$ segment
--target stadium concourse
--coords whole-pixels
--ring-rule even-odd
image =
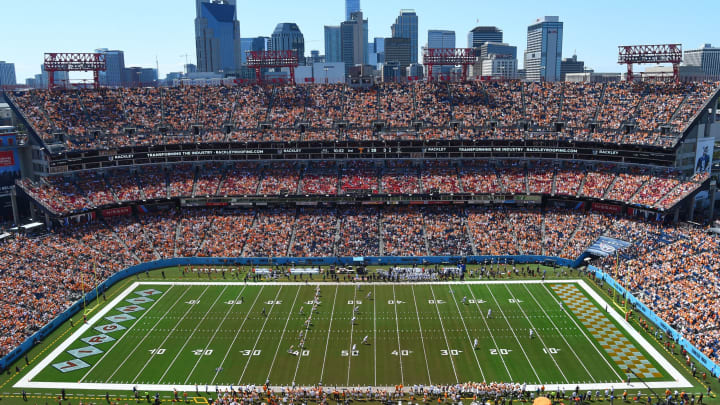
[[[525,83],[518,81],[447,83],[378,84],[367,90],[356,90],[340,85],[262,87],[258,86],[236,86],[113,89],[94,91],[24,91],[8,95],[44,142],[55,143],[58,133],[64,134],[62,140],[70,150],[87,150],[126,146],[205,142],[352,140],[441,139],[569,140],[616,144],[673,147],[708,100],[717,93],[718,82],[672,83],[660,82],[591,84],[585,83]],[[386,124],[382,131],[376,132],[371,124],[380,120]],[[412,128],[415,121],[424,123],[420,129]],[[336,127],[338,121],[346,122],[346,126]],[[297,130],[300,123],[304,124],[303,130]]]
[[[386,255],[414,256],[441,255],[509,255],[532,254],[573,258],[578,256],[602,234],[633,242],[631,246],[622,252],[618,265],[613,261],[605,263],[605,270],[619,279],[637,297],[715,362],[720,359],[718,310],[720,303],[716,294],[705,294],[719,288],[720,250],[717,237],[701,229],[685,226],[669,226],[590,212],[555,210],[482,208],[412,207],[401,209],[366,207],[318,208],[260,208],[231,211],[203,209],[165,212],[71,224],[39,237],[16,236],[0,243],[0,266],[4,272],[0,284],[2,337],[0,341],[0,355],[6,354],[82,296],[85,284],[93,284],[126,267],[158,259],[178,257],[359,256]]]

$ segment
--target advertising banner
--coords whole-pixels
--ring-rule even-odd
[[[695,174],[700,173],[710,173],[711,168],[712,164],[712,158],[714,150],[714,146],[715,138],[708,138],[698,139],[696,146],[695,165]]]
[[[605,257],[614,254],[618,250],[622,249],[630,245],[630,243],[622,240],[602,236],[586,250],[586,252],[599,256]]]

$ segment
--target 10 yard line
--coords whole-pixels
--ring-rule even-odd
[[[266,285],[262,285],[260,290],[257,294],[246,314],[244,319],[240,326],[237,330],[232,342],[229,345],[225,355],[219,366],[216,370],[215,374],[211,382],[211,384],[215,382],[215,380],[222,369],[222,367],[228,356],[240,333],[243,329],[243,327],[262,292],[265,286]]]
[[[98,361],[88,371],[79,381],[84,380],[93,370],[97,365],[101,363],[104,358],[117,346],[119,346],[119,343],[129,334],[130,330],[142,320],[146,314],[148,314],[155,305],[175,286],[173,284],[169,289],[165,291],[164,295],[160,297],[143,313],[117,341],[113,346],[108,349]],[[118,368],[124,364],[127,358],[123,362]],[[188,291],[190,289],[186,289],[184,293]]]
[[[208,350],[208,348],[213,341],[218,332],[226,320],[235,305],[237,305],[237,301],[241,297],[247,286],[246,284],[241,290],[237,296],[233,304],[229,305],[229,308],[225,315],[223,319],[218,326],[210,339],[203,350],[203,353]],[[197,366],[200,362],[203,356],[199,356],[195,364],[189,373],[184,383],[185,385],[189,380]]]
[[[269,312],[265,316],[265,321],[264,321],[260,331],[251,351],[251,355],[249,356],[242,373],[237,383],[239,385],[240,385],[248,366],[252,359],[252,354],[255,350],[259,341],[262,336],[265,327],[276,305],[274,302]],[[281,285],[273,301],[276,302],[283,288]]]
[[[542,338],[540,333],[526,314],[522,307],[511,291],[507,285],[505,286],[508,292],[517,305],[520,310],[532,328],[535,330],[538,337],[545,350],[550,357],[564,379],[567,384],[569,381],[558,364],[554,356],[549,351],[547,346]]]
[[[188,309],[186,310],[184,314],[181,318],[175,325],[171,331],[166,335],[162,342],[157,348],[162,348],[167,341],[177,328],[180,324],[190,312],[194,305],[189,305]],[[137,380],[145,369],[150,363],[155,356],[157,352],[157,350],[151,354],[150,358],[149,358],[135,377],[133,381]],[[209,284],[203,291],[197,299],[198,303],[209,287]],[[139,344],[136,348],[140,346]]]
[[[215,300],[211,305],[203,316],[201,320],[197,323],[195,327],[183,344],[181,348],[177,352],[169,366],[167,366],[165,371],[159,379],[158,382],[160,383],[170,370],[179,356],[193,337],[201,325],[210,313],[226,290],[227,290],[228,286],[225,286]],[[202,352],[199,357],[202,357]]]
[[[417,305],[416,298],[414,290],[414,286],[411,285],[411,288],[417,317],[420,334],[423,350],[424,357],[425,361],[429,384],[432,385],[430,373],[430,367],[429,369],[428,359],[423,336],[422,328],[420,320],[418,307]]]
[[[536,377],[538,383],[542,383],[542,381],[539,377],[524,349],[523,345],[520,342],[513,328],[506,317],[502,308],[492,292],[489,285],[486,286],[491,296],[495,302],[502,316],[505,320],[508,326],[525,357],[529,365]]]
[[[558,333],[569,348],[577,360],[582,366],[588,374],[593,381],[593,382],[597,382],[597,380],[591,373],[585,365],[585,362],[582,361],[577,354],[570,344],[569,344],[564,335],[557,326],[548,314],[540,304],[535,297],[529,290],[525,284],[524,287],[528,293],[532,298],[545,315],[550,321],[553,326],[558,332]]]
[[[447,349],[447,353],[451,363],[455,377],[457,383],[459,380],[456,370],[450,346],[446,335],[445,330],[442,319],[434,292],[431,284],[430,288],[433,298],[437,312],[441,324],[441,328],[446,343]]]
[[[320,381],[321,383],[324,375],[325,362],[326,360],[327,351],[329,344],[330,333],[332,329],[332,324],[334,313],[335,304],[338,293],[340,287],[339,284],[336,288],[335,295],[333,301],[333,305],[331,310],[331,314],[327,337],[326,344],[321,371]],[[299,366],[299,359],[298,364]],[[297,368],[296,373],[297,375]]]

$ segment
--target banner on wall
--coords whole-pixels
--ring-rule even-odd
[[[622,240],[602,236],[585,251],[588,253],[593,254],[598,256],[605,257],[614,254],[618,250],[620,250],[630,245],[630,243]]]
[[[698,139],[696,144],[695,167],[695,174],[700,173],[710,173],[712,164],[712,158],[713,156],[715,139],[711,137],[707,138]]]

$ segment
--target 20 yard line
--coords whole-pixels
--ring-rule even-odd
[[[79,381],[81,382],[83,380],[90,374],[97,365],[101,363],[104,358],[116,347],[120,345],[119,344],[129,333],[133,328],[136,325],[143,319],[162,298],[166,296],[169,291],[175,286],[171,284],[171,287],[166,290],[164,294],[155,301],[130,327],[115,343],[112,347],[106,351],[103,355],[88,371]],[[188,291],[190,289],[186,289],[183,294]],[[123,362],[120,366],[122,366]]]
[[[215,374],[210,384],[214,383],[224,364],[241,331],[243,330],[243,327],[247,320],[258,299],[261,295],[264,289],[265,285],[262,285],[260,290],[257,294],[246,314],[244,319],[240,326],[237,330],[235,335],[227,350],[225,355],[219,366],[216,370]]]
[[[569,381],[558,364],[554,356],[550,352],[548,347],[542,338],[540,333],[526,314],[518,301],[510,290],[507,284],[504,284],[508,292],[517,305],[520,310],[530,325],[535,331],[542,345],[547,353],[550,357],[562,376],[566,383],[569,383]]]
[[[596,351],[599,355],[605,362],[609,368],[613,370],[613,371],[620,381],[624,380],[624,378],[620,376],[616,369],[610,363],[606,357],[600,351],[593,340],[586,334],[584,329],[578,324],[573,316],[569,315],[568,316],[572,321],[573,323],[588,341],[590,344]],[[556,303],[560,304],[559,303],[554,294],[548,289],[547,285],[543,284],[543,286],[546,291]]]
[[[201,320],[197,323],[195,327],[183,344],[181,348],[177,352],[170,364],[170,365],[166,367],[165,371],[159,379],[158,382],[162,382],[164,378],[173,366],[178,357],[179,357],[189,342],[190,342],[201,325],[210,313],[226,290],[227,290],[228,286],[225,286],[215,300],[211,305],[203,316]],[[198,357],[202,357],[202,353],[201,355]]]
[[[492,292],[489,285],[486,286],[491,296],[495,302],[502,316],[505,320],[508,326],[525,357],[531,369],[535,375],[538,383],[542,383],[542,382],[536,371],[533,366],[527,354],[524,349],[523,345],[520,343],[519,339],[515,333],[514,329],[509,322],[509,321],[505,315],[503,310],[496,298]]]
[[[323,360],[321,371],[320,382],[322,382],[323,378],[328,346],[329,346],[330,333],[332,329],[332,324],[334,313],[335,304],[338,293],[340,286],[336,286],[335,295],[333,301],[333,305],[331,311],[330,322],[329,324],[325,350]],[[299,365],[300,359],[298,359],[298,367]],[[296,369],[296,376],[297,374],[297,367]]]
[[[158,348],[162,348],[167,341],[190,312],[193,309],[194,305],[189,305],[187,309],[181,318],[175,325],[171,331],[167,334]],[[145,369],[150,363],[157,353],[157,350],[151,354],[150,358],[149,358],[135,377],[133,381],[137,380]],[[197,299],[198,303],[210,286],[208,284],[203,291]],[[135,349],[140,346],[139,344]]]
[[[500,349],[493,335],[485,317],[475,296],[472,290],[468,284],[467,287],[473,300],[475,301],[480,317],[483,321],[487,329],[492,340],[496,350],[500,353]],[[513,381],[512,376],[504,360],[504,356],[499,356],[505,368],[507,373],[508,373],[509,381]]]
[[[447,354],[450,360],[453,370],[455,377],[457,383],[459,380],[456,370],[452,354],[452,351],[449,344],[442,319],[436,297],[435,296],[434,291],[431,284],[430,288],[433,298],[433,302],[434,302],[441,326],[441,328],[447,348]]]
[[[302,287],[298,287],[297,289],[296,295],[294,299],[289,313],[278,343],[277,348],[270,366],[266,379],[269,380],[276,358],[283,340],[284,335],[286,332],[289,321],[293,314],[294,306],[297,300],[297,298]]]
[[[398,316],[397,309],[397,301],[395,293],[395,287],[393,284],[393,296],[395,313],[397,333],[398,347],[398,356],[400,365],[401,379],[401,384],[404,385],[404,375],[402,361],[402,351],[400,343],[400,336]]]
[[[429,367],[427,354],[425,346],[421,323],[420,321],[419,312],[417,304],[414,290],[414,286],[411,285],[411,288],[417,317],[420,334],[423,350],[424,357],[425,361],[428,378],[429,385],[433,385],[432,384],[430,373],[430,369]]]
[[[557,326],[539,302],[535,297],[529,290],[526,285],[523,285],[526,290],[535,302],[537,306],[541,309],[545,316],[549,319],[551,323],[563,340],[573,354],[577,360],[579,364],[581,364],[584,369],[588,374],[592,380],[592,382],[597,382],[597,379],[593,376],[589,370],[585,365],[585,363],[580,359],[578,355],[566,339],[564,335]]]
[[[355,322],[351,320],[351,326],[349,343],[348,358],[347,377],[347,381],[346,386],[350,386],[350,380],[351,360],[353,356],[353,351],[352,347],[353,345],[352,340],[354,328],[354,324]],[[354,292],[353,297],[353,305],[351,305],[351,317],[353,318],[355,317],[355,313],[354,309],[357,305],[356,300],[357,292],[357,288],[353,287]]]
[[[272,304],[270,311],[266,314],[265,319],[262,326],[257,338],[250,353],[254,353],[255,350],[259,341],[262,336],[265,327],[274,309],[278,305]],[[252,359],[252,356],[248,356],[248,359],[246,363],[242,373],[237,383],[238,385],[241,384],[242,378],[243,378],[248,366]],[[277,301],[278,298],[283,288],[281,285],[273,301]]]
[[[203,353],[208,350],[209,347],[213,341],[218,332],[221,328],[234,306],[241,297],[247,286],[246,284],[240,291],[235,299],[233,304],[229,305],[229,308],[224,317],[220,323],[211,337],[203,350]],[[193,367],[189,373],[184,383],[186,385],[195,369],[202,359],[202,356],[198,356],[198,359]]]
[[[468,330],[463,316],[454,294],[450,293],[452,297],[457,309],[468,339],[468,341],[472,349],[473,354],[476,360],[477,366],[481,373],[482,380],[485,381],[485,376],[477,355],[475,345],[474,347],[473,342]]]

